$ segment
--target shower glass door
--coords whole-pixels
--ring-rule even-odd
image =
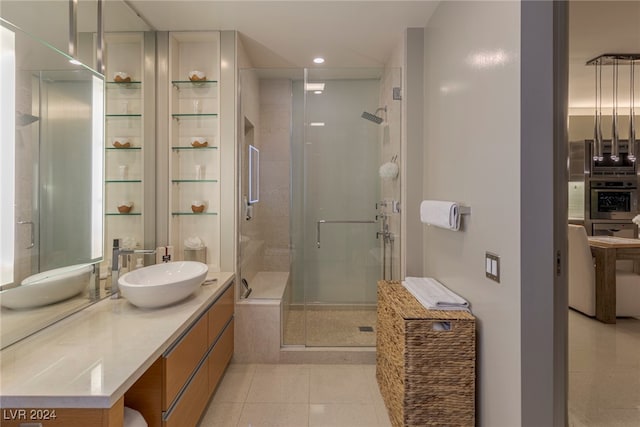
[[[380,105],[382,69],[315,69],[306,71],[303,90],[294,90],[294,112],[304,111],[304,117],[294,118],[292,177],[292,199],[293,223],[292,242],[294,247],[293,272],[293,283],[303,283],[303,287],[296,286],[293,293],[303,291],[305,339],[305,346],[375,346],[376,292],[377,282],[382,276],[382,239],[376,238],[382,224],[377,218],[376,204],[381,198],[381,186],[378,171],[381,161],[382,124],[363,118],[363,111],[374,113]],[[296,123],[303,122],[305,127],[296,131]],[[302,101],[304,108],[296,108]]]

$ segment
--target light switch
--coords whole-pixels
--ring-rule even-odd
[[[486,277],[499,283],[500,281],[500,257],[497,255],[486,251],[485,258],[485,267]]]

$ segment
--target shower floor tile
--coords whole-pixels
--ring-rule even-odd
[[[289,310],[284,330],[284,345],[302,345],[323,347],[328,346],[351,346],[355,347],[362,346],[376,346],[376,311],[372,309],[326,309],[314,308],[306,311],[306,320],[304,310]],[[305,328],[306,330],[306,343],[305,340]]]

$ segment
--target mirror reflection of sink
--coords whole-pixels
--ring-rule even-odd
[[[179,261],[177,262],[163,263],[141,268],[125,274],[119,278],[118,285],[123,296],[132,304],[142,308],[157,308],[165,306],[181,301],[196,291],[206,278],[208,271],[207,265],[196,261]]]
[[[93,268],[91,264],[79,264],[71,266],[64,267],[43,272],[30,276],[23,280],[19,286],[0,292],[0,304],[7,308],[16,309],[35,308],[59,302],[75,296],[85,290],[90,282],[92,272]]]

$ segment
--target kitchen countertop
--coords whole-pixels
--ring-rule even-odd
[[[5,349],[0,352],[0,408],[110,408],[153,363],[220,294],[233,279],[233,273],[223,272],[209,272],[207,279],[218,278],[213,284],[200,286],[199,290],[180,303],[159,309],[142,309],[134,306],[125,299],[105,299]]]

